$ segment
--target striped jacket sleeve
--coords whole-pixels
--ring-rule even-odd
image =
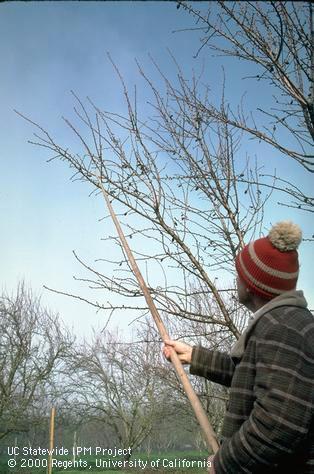
[[[272,326],[271,330],[265,331],[264,337],[256,340],[256,374],[254,391],[256,398],[253,409],[248,419],[243,423],[241,427],[230,439],[225,441],[215,457],[214,463],[217,474],[221,474],[267,472],[267,467],[276,465],[286,455],[293,452],[306,436],[308,432],[313,414],[314,402],[314,369],[313,348],[307,348],[304,335],[293,329],[278,324]]]
[[[191,364],[190,369],[190,373],[194,375],[198,375],[209,379],[214,382],[230,387],[231,382],[233,375],[235,366],[230,355],[229,354],[217,351],[212,351],[199,346],[193,347]]]

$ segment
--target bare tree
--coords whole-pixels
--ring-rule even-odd
[[[31,291],[26,288],[24,284],[20,284],[14,296],[2,295],[0,299],[0,430],[0,439],[13,432],[29,431],[30,423],[36,423],[38,407],[42,405],[48,385],[49,380],[58,367],[71,344],[72,340],[66,330],[60,326],[60,322],[57,316],[52,314],[41,305],[39,298],[34,296]]]
[[[141,445],[157,425],[165,416],[167,408],[166,393],[151,369],[157,364],[151,362],[155,359],[160,357],[158,346],[158,353],[147,341],[136,344],[123,343],[116,335],[108,333],[96,336],[91,344],[85,343],[75,350],[71,367],[72,390],[75,395],[77,406],[85,413],[84,417],[90,420],[94,419],[106,426],[112,433],[111,443],[114,439],[124,449],[134,449]],[[129,458],[129,451],[125,459]]]
[[[205,319],[228,329],[237,338],[240,332],[231,316],[229,290],[233,288],[234,257],[245,242],[261,231],[264,204],[269,195],[259,187],[258,169],[249,167],[247,161],[238,157],[238,148],[241,134],[237,128],[212,117],[209,121],[197,104],[201,101],[205,108],[210,106],[210,91],[201,81],[201,77],[185,80],[179,66],[176,85],[171,83],[158,69],[163,81],[164,93],[158,90],[139,65],[139,71],[152,96],[152,117],[144,121],[139,118],[138,99],[130,97],[119,71],[114,65],[123,87],[128,113],[126,117],[102,111],[89,100],[90,111],[77,96],[78,107],[74,110],[79,123],[64,119],[67,125],[79,140],[84,150],[81,156],[58,144],[41,126],[34,124],[39,131],[36,144],[54,152],[54,156],[68,163],[74,171],[73,178],[92,184],[92,192],[98,192],[100,180],[114,201],[139,262],[143,266],[147,264],[160,278],[149,283],[151,292],[161,311],[174,317],[183,317],[200,321]],[[108,310],[138,310],[145,314],[148,309],[135,301],[141,294],[126,260],[99,259],[96,266],[87,264],[79,256],[75,255],[91,275],[84,280],[95,288],[118,294],[123,303],[116,305],[90,301],[96,308]],[[200,313],[195,303],[195,294],[208,296],[212,302],[210,312]],[[80,126],[87,127],[87,136],[81,131]],[[109,236],[115,243],[120,245],[115,237]],[[246,176],[247,183],[240,182]],[[115,276],[109,274],[114,268]],[[148,245],[151,251],[144,251]]]
[[[242,131],[250,137],[268,144],[285,157],[295,160],[308,172],[314,172],[313,138],[314,138],[314,28],[312,3],[308,1],[298,2],[280,2],[276,1],[258,2],[234,2],[221,0],[216,2],[204,3],[200,9],[191,2],[178,1],[178,7],[182,7],[194,18],[196,26],[188,29],[202,34],[200,49],[207,47],[213,52],[223,56],[228,56],[251,64],[252,74],[248,77],[259,83],[266,83],[269,91],[268,96],[269,109],[260,104],[254,114],[246,112],[241,104],[234,111],[227,102],[223,107],[217,107],[212,103],[208,106],[200,102],[190,105],[208,119],[214,118],[230,126]],[[279,177],[276,181],[276,188],[292,198],[290,206],[313,212],[314,198],[305,194],[301,187]]]

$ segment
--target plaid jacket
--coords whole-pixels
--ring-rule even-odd
[[[314,317],[306,308],[307,304],[301,292],[289,292],[288,302],[282,295],[273,299],[258,312],[230,355],[216,351],[211,351],[198,346],[193,348],[190,373],[200,375],[230,388],[229,402],[223,425],[221,447],[214,459],[216,474],[264,473],[271,474],[314,474],[314,421],[313,417],[314,399]]]

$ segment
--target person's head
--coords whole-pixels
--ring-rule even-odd
[[[251,242],[243,248],[237,256],[235,262],[237,273],[237,281],[239,302],[251,309],[255,309],[275,297],[285,292],[295,290],[299,272],[299,265],[297,248],[302,239],[302,232],[298,226],[289,221],[283,221],[274,225],[267,236]]]

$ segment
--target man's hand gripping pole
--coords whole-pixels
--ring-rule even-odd
[[[169,339],[169,336],[160,316],[146,284],[140,271],[130,248],[112,206],[108,196],[102,184],[101,179],[99,179],[99,186],[102,192],[112,219],[114,223],[122,245],[125,251],[130,264],[136,278],[142,291],[153,318],[156,324],[161,337],[163,341]],[[197,419],[203,431],[209,451],[211,448],[215,454],[219,450],[219,445],[215,434],[209,422],[206,414],[185,372],[177,354],[172,348],[170,358],[177,374],[181,381],[186,394],[191,404]]]

